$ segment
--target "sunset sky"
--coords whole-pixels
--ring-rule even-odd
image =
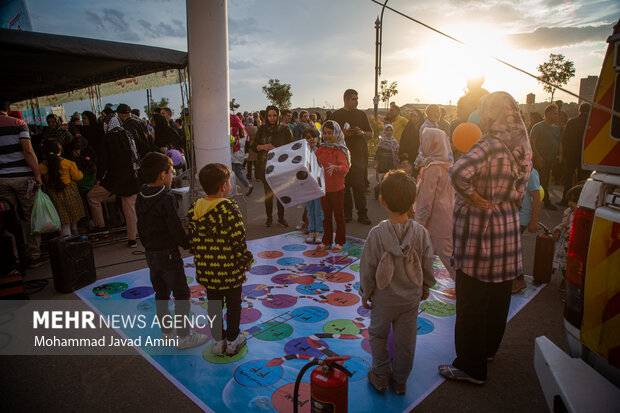
[[[388,10],[384,14],[382,79],[398,82],[397,104],[426,103],[454,104],[462,94],[467,73],[485,73],[487,90],[506,90],[522,103],[527,93],[534,92],[538,102],[549,98],[536,81],[514,70],[490,61],[483,56],[490,53],[532,73],[552,53],[561,53],[575,63],[576,75],[566,88],[578,93],[580,78],[599,74],[606,45],[605,41],[620,16],[620,2],[613,0],[525,0],[521,1],[489,0],[460,0],[428,1],[390,0],[388,5],[476,47],[470,50]],[[229,0],[230,97],[242,105],[240,111],[263,109],[268,103],[260,88],[272,77],[292,85],[292,107],[342,107],[342,92],[349,87],[359,90],[361,108],[371,107],[374,87],[375,20],[380,13],[380,7],[369,0],[315,0],[311,2],[275,0]],[[185,0],[108,0],[104,2],[75,0],[26,0],[34,31],[101,39],[187,50]],[[103,99],[104,103],[125,103],[141,108],[146,104],[145,93],[137,92]],[[180,90],[177,85],[153,90],[154,99],[167,96],[176,115],[180,106]],[[85,101],[65,105],[69,113],[90,108],[89,103]],[[573,101],[572,97],[558,91],[556,98]]]

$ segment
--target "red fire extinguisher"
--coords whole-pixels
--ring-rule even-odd
[[[315,359],[304,366],[300,371],[295,382],[293,403],[294,413],[298,413],[298,409],[299,389],[302,377],[307,370],[314,365],[318,365],[318,367],[312,371],[310,380],[311,386],[311,412],[316,413],[324,412],[341,413],[346,413],[348,410],[348,378],[353,375],[345,367],[337,363],[350,359],[350,356],[336,356],[323,359]]]

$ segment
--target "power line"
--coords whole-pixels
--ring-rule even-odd
[[[613,109],[595,102],[592,100],[582,97],[575,93],[559,86],[544,80],[537,76],[527,71],[494,56],[486,55],[490,58],[496,61],[522,73],[550,86],[590,104],[615,116],[620,117],[620,112],[613,111]],[[374,3],[422,26],[435,32],[436,33],[467,47],[475,47],[458,39],[422,22],[376,0],[370,0]]]

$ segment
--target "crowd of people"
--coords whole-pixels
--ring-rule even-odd
[[[570,205],[554,235],[558,241],[554,266],[564,271],[567,239],[580,187],[572,185],[586,176],[579,167],[581,139],[590,107],[582,103],[579,116],[568,121],[557,104],[548,105],[542,119],[527,128],[517,102],[506,92],[487,92],[480,81],[468,84],[469,90],[457,103],[456,118],[449,122],[444,108],[431,103],[424,111],[412,110],[408,119],[394,103],[386,113],[373,161],[376,183],[375,194],[389,217],[370,230],[360,263],[361,293],[364,307],[372,309],[369,329],[373,363],[367,378],[379,392],[391,385],[397,394],[404,394],[413,363],[418,306],[433,285],[433,254],[439,257],[456,283],[455,361],[437,368],[445,378],[481,384],[487,380],[486,367],[498,351],[505,329],[511,294],[524,288],[520,235],[525,231],[536,232],[541,205],[553,210],[548,184],[562,160],[564,192],[561,204]],[[226,301],[228,315],[226,331],[220,324],[214,331],[213,354],[235,354],[247,343],[239,330],[241,286],[254,258],[245,245],[245,231],[237,205],[225,197],[230,193],[232,172],[251,196],[256,179],[263,181],[266,227],[273,226],[273,192],[265,179],[267,157],[270,150],[304,138],[325,172],[325,196],[305,203],[303,218],[308,234],[305,242],[317,244],[317,250],[343,251],[346,246],[346,223],[351,222],[355,210],[358,223],[371,226],[367,208],[369,145],[374,133],[366,113],[358,109],[359,93],[351,88],[344,92],[342,109],[324,114],[282,110],[270,104],[263,112],[230,114],[231,169],[219,163],[202,166],[198,177],[207,196],[194,202],[189,212],[189,237],[184,233],[176,212],[176,202],[169,192],[174,170],[182,165],[186,144],[183,118],[175,122],[168,107],[152,114],[149,124],[127,105],[104,109],[100,117],[87,111],[64,127],[55,115],[48,116],[47,125],[33,145],[25,122],[9,116],[9,105],[3,101],[0,108],[0,196],[21,204],[27,222],[33,202],[28,188],[42,186],[58,210],[62,224],[61,234],[76,234],[78,221],[91,217],[95,232],[106,230],[101,203],[112,194],[119,197],[127,225],[128,247],[135,247],[138,232],[144,246],[157,299],[166,302],[173,293],[180,314],[187,313],[188,290],[178,247],[189,248],[194,255],[198,282],[207,288],[208,300]],[[484,135],[466,151],[458,151],[453,140],[454,130],[463,122],[476,123]],[[207,337],[184,329],[162,329],[163,336],[181,338],[180,349],[205,343]],[[39,263],[38,238],[28,232],[31,263]],[[288,228],[282,203],[276,200],[277,224]],[[391,368],[386,338],[393,328],[395,353]],[[157,304],[158,316],[169,314],[168,304]],[[214,251],[226,258],[222,262],[212,259]]]

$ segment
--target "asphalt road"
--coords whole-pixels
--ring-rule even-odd
[[[192,411],[199,411],[197,406],[141,356],[0,356],[2,390],[0,396],[3,411]],[[414,412],[545,412],[547,408],[533,366],[535,338],[543,334],[565,351],[567,347],[562,324],[563,305],[558,290],[561,275],[557,271],[548,285],[508,323],[503,342],[495,359],[489,366],[487,384],[480,386],[464,383],[444,382],[415,408]],[[125,241],[117,244],[100,247],[95,250],[98,280],[146,267],[144,256],[127,247]],[[247,201],[247,239],[254,239],[289,232],[301,218],[301,209],[291,208],[286,210],[286,218],[291,226],[287,229],[276,226],[269,228],[264,227],[264,208],[261,200],[262,186],[260,181]],[[530,274],[533,263],[535,236],[525,233],[523,246],[525,271]],[[74,294],[57,294],[51,281],[43,290],[31,295],[30,299],[78,299]],[[371,220],[376,224],[387,215],[369,193],[367,200]],[[541,221],[551,228],[559,223],[562,212],[542,210]],[[347,234],[365,239],[370,227],[353,222],[347,225]],[[26,280],[51,277],[51,270],[48,264],[28,273]],[[558,200],[561,195],[561,187],[552,187],[552,199]]]

